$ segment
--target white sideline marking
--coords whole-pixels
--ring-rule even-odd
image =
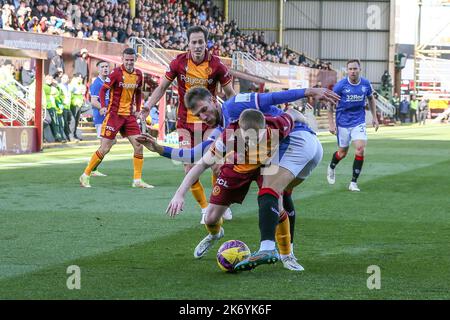
[[[85,156],[87,157],[75,158],[63,159],[49,160],[45,160],[34,162],[12,163],[0,164],[0,169],[15,168],[28,167],[43,166],[55,164],[72,163],[88,162],[89,160],[89,156]],[[107,158],[126,158],[130,157],[130,154],[125,154],[121,155],[108,155]],[[148,157],[152,157],[154,156],[148,155],[146,155],[147,159]]]

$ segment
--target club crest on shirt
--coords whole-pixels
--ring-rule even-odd
[[[218,186],[216,186],[214,187],[212,192],[213,196],[216,196],[220,194],[221,190],[222,189]]]

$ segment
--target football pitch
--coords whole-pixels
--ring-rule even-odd
[[[362,173],[359,180],[360,194],[347,191],[353,160],[353,149],[337,168],[336,184],[330,187],[326,180],[326,168],[336,147],[335,137],[328,134],[320,135],[324,150],[324,159],[309,179],[293,193],[297,214],[295,253],[305,270],[299,273],[284,269],[281,263],[259,267],[251,272],[228,274],[220,271],[215,260],[216,247],[202,260],[194,260],[193,249],[206,234],[205,228],[199,224],[200,211],[189,193],[184,212],[175,219],[168,218],[164,212],[183,175],[183,167],[149,152],[145,154],[144,181],[156,185],[155,189],[131,189],[132,149],[127,145],[115,145],[99,169],[109,176],[91,178],[92,189],[80,188],[78,179],[96,146],[46,150],[40,154],[0,157],[0,299],[326,299],[450,299],[450,127],[441,125],[426,126],[383,127],[376,133],[369,129],[369,141]],[[232,239],[243,240],[254,252],[259,246],[259,239],[256,189],[254,185],[243,205],[233,205],[233,220],[224,224],[225,236],[220,243]],[[380,289],[368,290],[368,266],[380,267]],[[80,271],[80,289],[68,290],[67,283],[72,273],[67,273],[68,267],[76,265]],[[210,173],[201,178],[208,195],[211,189]]]

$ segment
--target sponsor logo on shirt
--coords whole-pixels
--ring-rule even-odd
[[[358,95],[352,94],[354,95],[346,95],[346,102],[360,102],[364,101],[365,95]]]
[[[125,89],[136,89],[138,88],[138,84],[134,83],[128,83],[120,82],[119,85],[119,87],[121,87]]]
[[[214,79],[196,78],[184,75],[181,75],[181,80],[188,84],[192,86],[201,86],[206,87],[209,83],[209,85],[213,83]]]

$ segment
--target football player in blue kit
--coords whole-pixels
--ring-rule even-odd
[[[334,86],[333,91],[340,96],[340,100],[336,107],[336,123],[333,118],[333,107],[328,108],[329,131],[333,134],[337,135],[338,149],[334,154],[327,170],[327,179],[329,184],[335,184],[335,169],[340,160],[346,157],[351,141],[355,148],[355,157],[353,165],[353,172],[352,179],[348,187],[350,191],[360,191],[357,182],[359,176],[364,162],[364,153],[367,142],[365,112],[366,98],[369,103],[369,109],[373,117],[372,124],[377,132],[379,125],[376,113],[376,104],[371,83],[366,79],[360,76],[361,68],[360,61],[356,59],[347,61],[347,70],[348,76],[340,81]]]

